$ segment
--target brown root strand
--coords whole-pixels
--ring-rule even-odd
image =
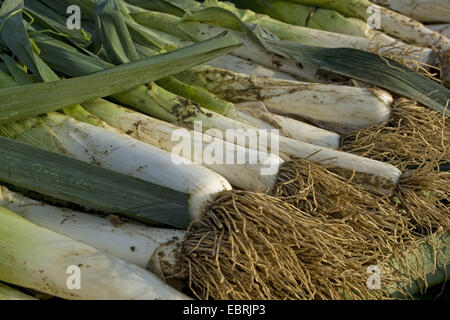
[[[439,230],[450,230],[450,208],[448,202],[450,199],[450,172],[442,172],[436,171],[431,163],[416,170],[409,172],[402,177],[394,199],[397,205],[397,210],[409,218],[416,227],[420,233],[426,235],[431,234]]]
[[[388,59],[391,59],[402,64],[410,69],[423,75],[437,82],[441,82],[438,76],[443,74],[446,69],[446,65],[444,64],[441,55],[438,55],[432,65],[423,60],[417,47],[407,44],[400,45],[398,39],[388,44],[380,44],[378,40],[378,35],[374,35],[371,40],[372,45],[370,52],[376,54],[381,58],[389,65],[394,68]]]
[[[395,195],[392,199],[398,210],[412,222],[420,233],[427,235],[441,228],[448,231],[450,219],[448,205],[450,185],[449,174],[439,172],[439,165],[450,160],[450,127],[447,118],[440,112],[423,107],[407,99],[399,99],[394,106],[391,120],[382,124],[362,130],[346,137],[343,150],[350,153],[389,163],[397,167],[405,173],[401,179]]]
[[[427,162],[437,162],[441,159],[446,160],[450,159],[450,128],[448,120],[442,113],[419,105],[417,103],[407,99],[401,98],[393,106],[391,119],[387,122],[358,131],[345,137],[342,150],[350,153],[377,160],[389,163],[397,167],[405,173],[409,167],[417,167],[422,165]]]
[[[188,271],[191,289],[199,299],[337,299],[346,298],[361,299],[373,295],[374,291],[367,289],[367,265],[381,261],[384,257],[377,249],[378,239],[372,239],[361,231],[357,231],[344,221],[330,219],[326,220],[321,217],[308,214],[279,199],[262,194],[235,191],[218,194],[207,210],[202,221],[194,222],[189,229],[184,246],[185,267]]]
[[[300,233],[296,228],[295,216],[289,214],[291,209],[277,199],[268,198],[264,195],[239,192],[225,192],[216,196],[201,221],[193,223],[189,228],[184,246],[185,264],[189,272],[190,286],[195,295],[201,299],[293,299],[300,298],[307,299],[313,296],[308,285],[310,276],[297,257],[293,248],[300,245]]]
[[[379,265],[379,260],[386,260],[388,257],[402,262],[405,258],[405,250],[425,237],[421,234],[415,231],[415,220],[411,216],[402,214],[389,198],[367,189],[332,171],[337,168],[326,168],[303,159],[298,159],[285,164],[280,170],[275,194],[283,200],[291,203],[301,210],[321,218],[329,224],[336,223],[344,223],[357,233],[360,240],[359,246],[344,249],[352,252],[361,259],[356,264],[353,259],[343,260],[342,264],[328,264],[324,260],[312,267],[323,276],[316,278],[316,286],[322,288],[328,288],[327,295],[320,297],[335,299],[365,297],[389,298],[390,287],[395,287],[398,282],[404,282],[407,273],[400,277],[397,270],[391,270],[383,275],[385,285],[382,291],[367,290],[366,283],[363,287],[354,285],[368,278],[367,267],[373,265]],[[417,275],[411,272],[410,277]],[[334,284],[331,291],[330,283]],[[342,290],[346,292],[343,297]]]

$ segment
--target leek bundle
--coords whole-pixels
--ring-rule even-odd
[[[206,110],[193,104],[186,100],[176,96],[158,86],[152,84],[149,88],[141,87],[132,91],[116,94],[112,96],[113,100],[125,105],[135,108],[144,113],[149,115],[166,121],[190,126],[189,129],[193,129],[194,121],[202,121],[204,129],[215,128],[224,131],[228,129],[240,129],[244,128],[255,129],[255,127],[236,120],[219,115],[212,111]],[[356,158],[351,155],[280,136],[280,152],[291,158],[309,158],[310,161],[317,162],[327,165],[335,165],[347,170],[355,170],[365,176],[367,175],[381,177],[380,179],[364,178],[367,184],[375,184],[374,186],[389,193],[390,185],[395,184],[400,174],[395,168],[361,158]],[[76,70],[76,60],[71,60],[62,68],[55,64],[45,56],[42,57],[56,70],[62,72],[71,73],[71,70]],[[88,68],[76,71],[81,72],[91,73]],[[71,50],[64,50],[65,54],[71,55]]]
[[[190,209],[192,220],[196,221],[189,231],[187,240],[188,248],[185,258],[190,268],[198,268],[191,276],[195,287],[200,288],[198,296],[219,298],[282,297],[289,290],[291,297],[312,297],[316,294],[307,290],[308,286],[299,291],[297,282],[324,281],[320,271],[323,267],[317,257],[324,254],[321,250],[313,249],[319,242],[327,244],[327,260],[336,261],[335,270],[342,270],[348,267],[358,269],[365,263],[368,255],[375,261],[383,245],[379,239],[384,243],[391,243],[391,236],[382,230],[386,224],[401,231],[406,231],[400,225],[405,223],[400,216],[379,210],[366,222],[372,226],[377,217],[384,217],[379,227],[371,230],[369,235],[355,231],[350,222],[326,221],[323,215],[312,215],[286,204],[282,200],[261,194],[232,191],[229,183],[219,175],[194,164],[174,165],[170,154],[111,130],[79,122],[57,113],[51,113],[45,116],[1,126],[1,132],[6,136],[58,152],[150,181],[190,194]],[[274,264],[274,256],[279,262],[273,273],[257,273],[261,280],[250,280],[248,271],[263,263]],[[237,259],[246,269],[241,273],[231,267]],[[328,288],[320,293],[322,297],[333,296],[333,288]],[[256,289],[261,281],[269,283],[263,293]],[[215,250],[204,252],[205,246],[217,247],[220,242],[220,253]],[[217,239],[215,234],[226,233],[227,238]],[[341,271],[329,274],[338,278],[342,278]],[[278,274],[283,274],[289,281],[278,279]],[[228,279],[226,283],[215,282],[224,277]],[[348,234],[343,240],[335,240],[343,234]],[[249,246],[254,248],[253,253],[246,251]],[[260,229],[259,224],[264,224],[264,233]],[[214,261],[220,256],[219,267]],[[305,230],[304,225],[314,226]],[[354,223],[361,226],[358,218]],[[239,280],[245,287],[236,284]],[[241,234],[244,227],[248,232]],[[325,236],[320,230],[327,230]],[[302,246],[297,242],[302,238]],[[311,246],[305,247],[311,240]],[[221,226],[216,225],[221,220]],[[271,243],[270,249],[266,243]]]
[[[69,153],[75,157],[126,173],[146,180],[160,183],[190,194],[192,220],[197,221],[190,227],[185,243],[186,249],[183,260],[189,265],[193,287],[199,290],[198,295],[204,298],[279,298],[287,294],[293,298],[312,297],[313,293],[307,291],[308,286],[299,290],[298,283],[307,283],[318,276],[315,266],[324,254],[330,261],[352,261],[359,266],[365,259],[352,257],[359,257],[361,252],[372,252],[370,242],[365,235],[358,235],[345,223],[335,222],[328,224],[320,217],[315,217],[285,203],[279,199],[261,194],[238,191],[231,191],[231,187],[225,179],[209,170],[193,164],[177,166],[172,164],[171,155],[148,145],[110,131],[87,124],[78,123],[61,115],[49,114],[43,120],[47,127],[38,126],[36,121],[26,120],[34,124],[33,128],[16,123],[1,130],[20,139],[30,137],[29,141],[36,141],[36,131],[51,128],[52,135],[58,138],[60,143],[56,151]],[[262,265],[272,266],[272,272],[263,271],[249,274],[248,270],[255,270]],[[322,241],[327,244],[327,253],[323,253],[320,245]],[[237,262],[244,267],[242,271],[231,267]],[[341,234],[346,234],[345,240],[335,240]],[[260,283],[266,283],[265,291],[260,291]],[[218,279],[227,279],[223,283]],[[328,231],[322,235],[323,229]],[[222,248],[218,252],[215,248]]]
[[[289,142],[291,141],[287,140],[284,140],[282,139],[282,149],[281,151],[288,154],[290,153],[291,155],[296,156],[304,157],[308,152],[304,152],[305,150],[302,151],[305,153],[299,152],[301,153],[295,153],[299,151],[292,151],[292,146]],[[131,106],[135,106],[139,104],[142,105],[142,100],[137,101],[137,100],[132,99],[128,99],[128,101],[122,97],[122,102],[126,102],[124,103]],[[229,120],[226,128],[234,127],[238,127],[238,125],[233,123],[233,126]],[[219,126],[220,121],[219,120],[214,125]],[[148,113],[148,107],[147,110],[139,109],[141,110],[147,113]],[[210,113],[211,117],[214,118],[213,113]],[[206,121],[207,123],[211,123],[214,121],[209,120],[209,121],[210,122]],[[183,122],[186,122],[186,119],[182,118]],[[285,150],[283,150],[283,141],[284,141],[284,146]],[[324,158],[318,158],[319,161],[323,159]],[[153,85],[152,87],[152,91],[155,92],[153,89]],[[155,115],[155,112],[150,114]],[[306,156],[308,156],[313,153],[310,153]],[[192,3],[190,2],[188,1],[188,3]],[[303,146],[304,150],[305,146]]]
[[[408,185],[410,190],[415,190],[418,192],[403,192],[399,197],[406,207],[410,202],[412,211],[408,214],[414,217],[420,228],[433,229],[432,225],[441,226],[439,225],[448,226],[448,218],[442,214],[441,202],[439,199],[446,197],[446,187],[445,177],[438,173],[436,174],[430,172],[430,179],[422,179],[420,175],[425,175],[428,170],[424,169],[417,173],[417,177],[403,180],[404,186]],[[418,138],[410,139],[403,134],[404,138],[400,139],[403,150],[414,150],[416,146],[415,143],[419,140],[421,146],[427,146],[423,149],[430,150],[436,148],[433,153],[427,152],[428,160],[434,161],[446,155],[440,151],[446,150],[442,143],[437,143],[435,147],[430,148],[426,141],[428,136],[435,141],[441,137],[440,131],[436,131],[436,127],[442,128],[442,119],[435,112],[430,112],[433,121],[422,128],[422,132],[415,134],[417,122],[413,120],[427,118],[420,108],[412,108],[400,104],[396,104],[396,112],[389,122],[394,124],[400,122],[408,125],[400,127],[402,132],[412,131]],[[348,139],[345,148],[361,155],[368,154],[372,154],[376,152],[372,145],[361,143],[359,139],[355,141]],[[383,147],[383,140],[389,141],[389,138],[401,137],[396,133],[392,136],[380,134],[380,130],[376,131],[372,129],[364,131],[368,134],[371,133],[370,137],[379,136],[380,138],[378,146]],[[420,195],[423,190],[435,190],[439,190],[436,199],[431,199],[429,203],[425,203]],[[410,161],[406,159],[399,165],[405,169],[405,164]],[[382,159],[382,155],[386,155],[386,151],[378,154],[378,159]],[[422,213],[430,211],[431,221],[429,217]],[[410,120],[402,122],[403,116],[405,116]],[[390,129],[388,127],[383,131],[389,133]],[[369,153],[363,153],[368,149],[372,151]],[[360,132],[353,136],[359,137]],[[208,89],[215,91],[210,86]],[[444,139],[449,136],[444,134]],[[210,75],[208,79],[214,79]],[[394,153],[397,147],[393,147]],[[428,169],[433,165],[427,165]],[[258,99],[264,99],[259,96]]]
[[[0,245],[2,249],[0,253],[0,280],[13,284],[36,290],[66,299],[174,299],[188,299],[184,295],[167,285],[155,275],[139,267],[101,252],[91,247],[31,223],[15,213],[3,207],[0,207]],[[67,284],[69,276],[66,271],[73,266],[77,266],[81,269],[82,281],[80,290],[70,290]]]
[[[317,148],[313,149],[309,146],[305,144],[294,143],[292,140],[281,138],[281,151],[286,154],[295,157],[303,158],[308,157],[310,160],[336,166],[349,170],[357,169],[355,170],[360,173],[369,172],[372,174],[378,170],[384,170],[373,163],[368,168],[364,166],[362,161],[358,168],[355,161],[352,162],[350,167],[346,165],[346,158],[350,159],[347,154],[339,153],[334,153],[328,150],[323,149],[318,153],[319,157],[313,156],[318,150]],[[194,115],[197,120],[201,120],[213,127],[224,130],[226,129],[243,127],[237,122],[218,117],[215,113],[209,112],[209,117],[204,117],[204,112],[195,112],[190,111],[190,116]],[[286,196],[298,199],[299,189],[302,185],[298,179],[297,169],[285,171],[295,176],[282,175],[288,181],[294,181],[293,185],[289,185],[278,189]],[[119,96],[119,100],[130,106],[135,107],[146,113],[157,117],[161,117],[161,113],[153,110],[155,106],[149,105],[149,107],[143,108],[144,91],[142,91],[141,98],[138,100],[134,97],[123,95]],[[389,190],[389,182],[386,180],[396,181],[399,176],[399,171],[386,168],[384,172],[387,173],[386,177],[390,175],[394,178],[381,178],[387,182],[386,187],[382,186],[380,189]],[[373,184],[372,179],[368,180],[364,173],[362,176],[357,176],[354,181],[369,185]],[[151,91],[146,94],[152,96],[154,100],[157,96],[162,97],[161,92],[157,93],[159,89],[152,86]],[[194,121],[173,113],[173,117],[168,121],[174,121],[174,119],[179,119],[178,121],[186,124],[187,120]],[[438,210],[434,210],[433,221],[441,226],[440,216],[442,216]],[[332,157],[337,157],[338,161],[328,162],[322,161]],[[414,187],[414,183],[407,179],[401,179],[406,184],[410,184]],[[375,174],[379,176],[385,175],[380,172]],[[446,219],[443,219],[443,224],[447,225]],[[168,119],[166,111],[164,120]],[[419,221],[419,225],[422,225],[423,221]],[[429,206],[433,208],[434,204]],[[157,105],[161,106],[161,102]],[[178,105],[176,103],[171,105]]]
[[[376,47],[381,54],[388,46],[392,50],[397,50],[401,51],[402,44],[396,44],[394,39],[387,37],[375,37],[373,41],[361,37],[361,35],[356,36],[344,35],[333,32],[329,32],[290,25],[268,17],[269,16],[260,15],[248,10],[240,10],[225,2],[214,0],[205,1],[200,7],[195,1],[175,0],[169,2],[176,6],[191,10],[194,17],[202,8],[215,7],[223,8],[233,13],[243,21],[249,23],[255,23],[266,28],[277,36],[282,40],[296,42],[307,45],[326,47],[332,48],[341,47],[346,47],[369,51],[373,51]],[[431,50],[423,48],[415,48],[416,55],[422,55],[422,60],[425,64],[431,62]],[[139,23],[143,22],[157,28],[154,21],[146,21],[145,16],[150,13],[140,13],[132,14],[133,18]],[[227,21],[221,21],[212,17],[208,18],[206,16],[204,22],[206,22],[220,26],[227,26]],[[182,26],[190,26],[187,23]],[[189,29],[183,32],[189,33]],[[197,15],[201,16],[201,12]],[[165,27],[161,25],[159,28]]]
[[[227,180],[211,171],[192,165],[201,177],[180,182],[167,180],[167,176],[178,180],[177,173],[186,173],[191,165],[180,168],[169,166],[161,172],[168,174],[164,181],[137,159],[156,159],[160,169],[164,161],[169,162],[168,154],[105,127],[95,127],[55,113],[4,126],[4,134],[29,143],[35,143],[32,137],[37,133],[58,142],[42,147],[53,148],[56,144],[55,152],[66,152],[78,158],[159,183],[175,182],[173,188],[193,196],[191,207],[192,218],[198,220],[191,228],[192,241],[187,240],[188,253],[185,257],[187,264],[197,271],[193,273],[193,286],[201,297],[277,298],[294,297],[337,297],[339,283],[348,281],[345,270],[358,270],[369,261],[376,261],[378,256],[402,247],[404,238],[409,237],[411,226],[401,214],[395,214],[386,199],[371,195],[370,201],[366,199],[362,188],[350,186],[347,180],[307,161],[291,162],[295,166],[281,168],[279,176],[283,182],[295,180],[297,185],[289,187],[289,183],[281,184],[280,191],[288,193],[294,191],[294,199],[302,211],[271,197],[243,192],[230,191],[231,187]],[[225,130],[231,128],[255,128],[253,126],[198,107],[154,84],[123,93],[115,93],[112,99],[169,122],[191,126],[195,119],[203,121],[209,127]],[[381,188],[389,192],[400,177],[400,172],[393,167],[354,156],[280,137],[285,152],[289,158],[296,156],[313,158],[317,163],[336,156],[338,165],[350,171],[356,169],[363,172],[363,183],[380,185],[379,177],[388,179],[381,182]],[[42,57],[56,70],[67,74],[68,68],[88,75],[95,70],[80,71],[69,64],[52,64],[50,51],[42,50]],[[269,265],[277,261],[277,271],[269,274],[257,273],[258,279],[248,277],[257,267],[257,259],[259,265]],[[314,186],[320,177],[320,188],[329,190],[320,194],[318,202],[313,187],[306,191],[305,186]],[[331,201],[337,202],[314,215],[315,207]],[[333,262],[328,265],[324,263],[322,250],[311,249],[316,245],[320,248],[327,243],[325,260]],[[207,180],[216,183],[217,188],[197,188]],[[349,193],[354,191],[357,195],[349,201],[336,195]],[[323,182],[333,176],[339,188],[333,188]],[[236,275],[236,259],[243,267],[243,272]],[[67,49],[65,57],[75,56],[76,50]],[[121,148],[117,154],[104,141]],[[276,248],[267,248],[267,241],[278,244]],[[256,287],[263,282],[267,284],[262,292]],[[247,238],[242,241],[242,228],[247,231]],[[299,293],[298,282],[307,283]],[[311,230],[302,230],[301,224],[311,226]],[[139,137],[139,128],[129,134]],[[110,124],[114,121],[120,123],[120,118],[111,117]],[[75,129],[84,134],[70,136]],[[110,67],[101,62],[100,71]],[[265,214],[264,223],[260,222],[261,212]],[[309,177],[305,182],[302,175],[305,171]],[[249,246],[255,248],[255,252],[247,252]],[[361,273],[356,276],[363,280],[366,275]],[[326,195],[337,191],[333,198]],[[331,161],[324,164],[333,165],[337,161]],[[366,212],[374,213],[364,219]],[[225,238],[216,239],[224,232]],[[316,150],[320,150],[319,157],[315,156]],[[267,233],[259,234],[262,227]],[[358,210],[349,205],[354,202]],[[326,230],[326,235],[321,234],[320,230]],[[302,239],[302,245],[298,245],[298,239]],[[361,289],[355,284],[355,292]],[[95,114],[96,107],[89,109]],[[218,267],[215,259],[221,260]],[[43,49],[42,42],[37,45]],[[129,59],[127,54],[121,58]],[[99,61],[93,57],[90,61]],[[318,243],[325,235],[326,239]]]
[[[186,232],[179,230],[154,228],[139,224],[122,222],[118,224],[108,218],[52,206],[40,201],[33,200],[15,192],[11,191],[1,185],[0,190],[0,205],[10,210],[41,227],[45,228],[72,239],[94,247],[102,252],[143,268],[147,268],[150,261],[156,261],[160,252],[170,253],[171,242],[176,241],[183,242]],[[161,266],[169,266],[175,268],[174,263],[169,263],[169,259],[174,257],[168,254],[161,262]]]
[[[174,278],[183,279],[187,276],[186,272],[180,264],[179,260],[186,235],[184,231],[151,228],[135,224],[123,223],[116,225],[104,218],[70,210],[53,207],[41,202],[29,199],[19,194],[10,191],[4,187],[0,187],[0,204],[13,211],[32,222],[40,226],[92,246],[106,253],[142,267],[150,269],[169,282],[175,283]],[[409,249],[407,262],[391,258],[382,262],[383,286],[396,296],[400,296],[404,292],[413,295],[421,288],[442,282],[448,264],[445,260],[448,243],[445,236],[440,239],[427,238],[429,243],[414,246],[413,250]],[[436,254],[429,244],[435,242],[439,240],[439,245],[433,246],[440,249]],[[424,282],[408,287],[412,279],[417,279]],[[434,260],[438,261],[436,266]],[[426,275],[426,279],[422,275]]]

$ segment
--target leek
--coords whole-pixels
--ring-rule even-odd
[[[182,166],[175,165],[176,157],[159,149],[133,139],[120,133],[77,121],[58,113],[51,113],[40,118],[32,118],[19,122],[4,125],[0,127],[0,134],[7,137],[29,144],[44,148],[50,151],[62,153],[71,157],[148,181],[164,187],[190,195],[189,206],[192,220],[200,219],[202,211],[212,195],[227,190],[231,190],[231,185],[222,177],[203,167],[194,164]],[[184,163],[178,159],[177,163]]]
[[[392,96],[385,90],[360,88],[345,86],[316,84],[251,76],[226,70],[213,70],[207,67],[197,67],[188,72],[181,73],[176,76],[188,83],[203,87],[223,98],[234,103],[240,102],[259,101],[264,103],[269,110],[279,113],[293,115],[328,124],[340,131],[348,131],[368,127],[388,120],[390,116],[390,106],[393,101]]]
[[[327,148],[336,149],[340,147],[341,137],[339,134],[334,133],[285,116],[274,114],[268,111],[265,105],[260,102],[249,102],[245,103],[241,103],[236,105],[238,117],[242,120],[258,128],[269,130],[279,130],[280,135],[296,140],[306,142],[313,145],[322,146]]]
[[[271,192],[275,184],[276,175],[264,175],[264,169],[272,168],[276,171],[283,161],[273,154],[265,154],[230,143],[217,138],[209,137],[198,132],[184,130],[189,139],[189,144],[192,148],[188,154],[180,154],[194,163],[198,158],[202,165],[220,174],[234,186],[245,190],[259,192]],[[96,100],[82,104],[88,111],[97,116],[110,125],[139,140],[169,152],[173,152],[179,143],[173,139],[173,134],[183,128],[118,106],[105,100]],[[220,159],[203,159],[208,154],[208,150],[213,150],[220,153]],[[194,148],[195,145],[203,146],[198,155]],[[241,157],[246,160],[243,165],[235,161]],[[232,159],[234,164],[224,164],[226,159]],[[255,159],[257,163],[249,163],[249,159]]]
[[[403,40],[414,43],[420,46],[436,49],[445,52],[450,49],[450,40],[444,37],[438,33],[430,30],[420,23],[412,19],[381,6],[374,4],[367,0],[344,0],[346,1],[336,0],[331,1],[325,0],[289,0],[287,1],[308,5],[333,9],[347,16],[358,18],[367,22],[371,15],[368,8],[372,8],[372,12],[376,9],[381,16],[381,26],[384,31],[389,34]]]
[[[0,207],[0,261],[0,280],[23,287],[36,290],[66,299],[102,299],[106,300],[133,299],[187,299],[187,297],[167,285],[155,275],[137,266],[101,252],[91,247],[49,230],[38,226],[28,221],[17,214],[3,207]],[[69,276],[67,272],[71,266],[78,266],[81,271],[82,282],[80,290],[70,290],[67,284]]]
[[[162,251],[172,241],[176,240],[182,243],[185,237],[185,231],[178,230],[153,228],[142,225],[130,223],[115,224],[107,218],[52,206],[42,202],[30,199],[20,194],[11,191],[0,185],[0,205],[18,214],[32,223],[93,247],[102,252],[146,269],[149,262],[154,256],[155,252]]]
[[[235,0],[230,2],[234,2],[239,8],[252,10],[258,13],[265,14],[275,19],[290,24],[305,27],[354,36],[371,38],[375,36],[393,42],[396,40],[385,35],[370,29],[367,23],[355,18],[346,17],[333,10],[325,9],[297,4],[283,0]]]
[[[409,17],[421,22],[430,23],[434,23],[445,22],[450,23],[450,3],[445,1],[439,0],[373,0],[373,3],[383,6]]]

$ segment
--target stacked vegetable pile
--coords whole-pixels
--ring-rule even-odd
[[[449,161],[450,41],[443,25],[428,27],[401,14],[407,14],[426,23],[450,23],[448,8],[440,6],[437,16],[431,0],[412,15],[401,1],[379,1],[384,7],[362,0],[335,1],[291,0],[235,0],[230,2],[182,0],[2,0],[0,12],[0,277],[0,299],[33,299],[35,291],[66,299],[325,299],[382,299],[415,297],[428,287],[444,283],[449,276],[450,214],[448,205],[450,189]],[[228,129],[252,130],[263,142],[265,130],[277,130],[278,146],[267,143],[265,153],[244,139],[223,140]],[[178,143],[173,137],[183,131],[192,145],[204,142],[203,150],[173,155]],[[221,159],[258,159],[256,163],[197,162],[212,151],[221,149]],[[73,5],[80,7],[81,28],[68,28],[66,10]],[[81,287],[72,289],[67,280],[72,266],[81,271]],[[379,272],[381,285],[374,287],[369,270]],[[372,18],[379,19],[381,30],[370,29]],[[263,174],[269,166],[275,174]]]

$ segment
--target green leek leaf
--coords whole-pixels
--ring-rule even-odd
[[[154,184],[61,155],[4,138],[0,137],[0,181],[9,183],[15,186],[37,192],[41,194],[103,212],[120,214],[131,219],[155,225],[163,225],[181,228],[186,228],[188,221],[187,195]]]

